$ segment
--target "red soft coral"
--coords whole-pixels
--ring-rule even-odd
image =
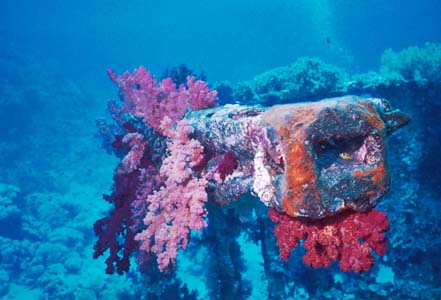
[[[277,223],[275,230],[275,234],[280,250],[280,257],[286,261],[289,259],[292,249],[298,246],[300,240],[304,240],[304,247],[307,251],[303,259],[306,264],[314,268],[325,267],[329,267],[333,261],[340,261],[340,269],[345,272],[352,270],[356,272],[368,271],[375,261],[372,255],[372,251],[376,252],[380,255],[385,255],[387,243],[383,233],[389,228],[389,222],[385,213],[380,211],[360,212],[344,212],[336,216],[318,220],[291,217],[272,208],[269,212],[270,218]]]

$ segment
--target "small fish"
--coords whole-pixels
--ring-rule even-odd
[[[346,152],[343,152],[339,154],[339,157],[345,160],[352,160],[353,158],[351,155]]]

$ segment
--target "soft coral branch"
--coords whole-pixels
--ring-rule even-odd
[[[146,149],[146,142],[143,135],[138,133],[128,133],[123,137],[122,142],[129,145],[130,150],[124,157],[121,163],[121,171],[127,173],[131,172],[138,169]]]
[[[293,249],[299,245],[300,240],[304,240],[304,247],[307,252],[303,258],[305,263],[315,268],[324,267],[329,267],[333,261],[340,261],[340,269],[345,272],[352,270],[356,272],[368,271],[375,262],[371,252],[375,251],[379,255],[383,255],[386,251],[387,242],[384,236],[384,232],[389,228],[389,222],[385,213],[375,210],[368,212],[353,212],[346,211],[334,217],[321,220],[313,220],[297,217],[292,217],[271,208],[269,212],[270,218],[277,223],[275,230],[275,234],[280,250],[280,257],[287,262]]]
[[[205,190],[207,186],[207,181],[196,174],[194,170],[203,162],[203,148],[199,142],[189,137],[194,129],[184,121],[178,122],[175,130],[171,129],[172,120],[167,118],[162,122],[162,130],[171,140],[167,146],[169,156],[164,161],[160,169],[160,174],[164,179],[164,185],[147,198],[148,206],[148,212],[143,221],[147,228],[135,237],[141,242],[140,250],[156,254],[158,266],[161,271],[167,270],[174,265],[178,248],[186,248],[191,230],[200,230],[207,225],[205,218],[207,213],[204,206],[207,199],[207,194]]]
[[[187,77],[187,84],[188,88],[182,83],[178,88],[171,78],[167,78],[159,82],[142,66],[134,70],[133,75],[128,72],[118,75],[111,70],[108,70],[108,74],[112,81],[119,87],[121,96],[124,102],[123,110],[136,117],[142,118],[146,125],[153,129],[157,132],[162,134],[161,129],[161,123],[165,116],[171,119],[174,123],[183,118],[188,108],[195,110],[216,106],[217,92],[210,90],[204,81],[198,80],[191,76]]]
[[[137,171],[129,174],[115,174],[114,179],[115,184],[112,194],[103,196],[105,200],[114,204],[114,208],[110,216],[102,218],[94,223],[94,229],[95,233],[99,238],[94,247],[94,259],[102,255],[106,250],[110,250],[110,254],[106,261],[107,267],[105,272],[112,275],[115,271],[119,274],[128,271],[130,263],[129,259],[131,253],[137,250],[139,244],[134,240],[135,232],[131,229],[133,225],[131,203],[134,198],[138,183]]]

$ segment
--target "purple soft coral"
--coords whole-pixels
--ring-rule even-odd
[[[115,271],[119,274],[128,271],[130,263],[129,258],[131,253],[138,249],[138,244],[134,239],[136,233],[131,229],[133,225],[131,205],[132,199],[135,199],[135,193],[138,183],[138,172],[133,172],[128,174],[115,174],[114,179],[115,184],[111,195],[103,195],[103,198],[109,202],[114,203],[115,207],[110,216],[101,219],[95,222],[94,227],[95,233],[99,238],[94,247],[94,258],[101,256],[109,248],[110,254],[106,261],[107,267],[105,272],[112,275]]]

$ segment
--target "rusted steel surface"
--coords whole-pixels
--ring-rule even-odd
[[[386,139],[389,134],[408,123],[409,118],[406,114],[391,109],[387,101],[382,99],[347,96],[314,102],[280,105],[269,108],[233,105],[190,113],[187,118],[195,129],[196,138],[202,142],[210,158],[207,171],[213,195],[220,204],[234,201],[244,194],[251,193],[257,196],[266,206],[271,206],[292,216],[302,216],[316,219],[335,214],[340,211],[349,208],[359,211],[365,211],[375,206],[379,200],[389,189],[390,181],[387,169],[387,150]],[[228,174],[219,174],[221,158],[226,153],[235,160],[235,168]]]

